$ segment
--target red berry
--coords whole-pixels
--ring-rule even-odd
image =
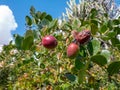
[[[57,45],[57,41],[55,37],[50,35],[48,35],[42,38],[42,44],[45,48],[50,49],[52,49],[56,47]]]
[[[78,33],[75,37],[75,38],[79,43],[80,44],[84,44],[90,40],[91,34],[90,30],[83,30],[83,31]]]
[[[72,57],[76,56],[79,50],[79,46],[77,44],[73,43],[71,43],[67,48],[67,55],[68,57]]]

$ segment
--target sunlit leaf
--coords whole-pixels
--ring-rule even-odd
[[[97,64],[101,66],[105,66],[103,65],[107,64],[107,60],[106,57],[105,57],[102,55],[94,55],[96,56],[92,56],[90,60]]]
[[[102,25],[100,29],[100,32],[103,33],[107,31],[108,29],[107,25]]]
[[[94,49],[92,50],[94,51],[91,51],[91,55],[93,52],[93,55],[97,54],[100,50],[100,41],[96,39],[93,39],[91,42],[92,46],[91,44],[91,48],[89,47],[91,50]]]
[[[101,56],[102,54],[105,58],[106,57],[107,60],[110,60],[111,52],[108,50],[102,50],[101,52]]]
[[[98,30],[98,27],[94,24],[92,22],[91,27],[91,32],[94,36]]]
[[[23,39],[22,46],[23,49],[26,50],[30,49],[32,47],[34,39],[34,35],[32,30],[27,30],[26,35],[25,33],[25,38]]]

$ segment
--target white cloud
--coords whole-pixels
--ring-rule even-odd
[[[4,5],[0,5],[0,45],[6,44],[10,43],[9,42],[12,38],[12,36],[11,31],[15,30],[17,28],[17,24],[15,20],[14,16],[11,10],[8,6]]]
[[[0,45],[0,53],[2,51],[2,47],[4,46]]]

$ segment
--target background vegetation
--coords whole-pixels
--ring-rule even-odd
[[[120,40],[117,38],[120,33],[120,19],[119,17],[120,13],[117,11],[120,9],[113,5],[114,2],[99,1],[95,0],[95,1],[86,0],[82,1],[77,5],[74,0],[70,0],[68,4],[70,6],[66,10],[66,12],[60,20],[51,18],[52,16],[44,12],[36,11],[33,5],[30,9],[30,15],[25,16],[26,22],[26,30],[25,34],[21,37],[18,33],[14,35],[14,41],[10,41],[9,45],[4,45],[2,50],[0,54],[0,89],[5,90],[119,90],[120,88],[120,71],[119,73],[120,67]],[[68,46],[74,39],[71,34],[71,31],[76,30],[79,32],[87,29],[91,31],[91,40],[87,43],[78,47],[80,47],[78,55],[76,57],[72,58],[67,57],[66,51]],[[57,47],[51,50],[44,48],[41,44],[41,39],[47,35],[53,35],[57,39],[58,43]],[[116,11],[115,14],[111,11]]]

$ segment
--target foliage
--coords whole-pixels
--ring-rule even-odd
[[[36,11],[33,5],[30,9],[30,16],[25,16],[26,22],[26,30],[25,35],[21,36],[17,34],[14,35],[14,44],[10,43],[10,44],[3,47],[3,51],[0,54],[0,89],[16,90],[45,90],[43,89],[50,90],[79,90],[83,89],[87,90],[91,89],[96,90],[100,90],[104,89],[111,90],[120,90],[120,71],[119,73],[120,67],[120,42],[117,37],[118,34],[120,34],[120,18],[116,19],[112,19],[108,18],[108,15],[104,15],[99,18],[97,16],[99,11],[94,8],[88,13],[88,18],[84,20],[82,18],[72,19],[74,20],[63,21],[59,24],[57,19],[53,19],[50,15],[44,12]],[[76,57],[72,58],[67,57],[66,51],[69,44],[75,41],[71,34],[71,31],[76,30],[79,32],[85,29],[91,30],[91,40],[83,45],[79,45],[80,49],[78,54]],[[54,49],[45,49],[41,43],[42,38],[46,35],[52,35],[57,39],[58,43],[57,47]]]
[[[98,12],[98,17],[100,17],[104,15],[108,15],[109,18],[112,19],[118,18],[120,15],[120,7],[117,7],[114,1],[115,0],[79,0],[79,2],[80,3],[76,4],[76,0],[69,0],[69,2],[67,2],[68,6],[68,8],[66,8],[66,13],[63,13],[63,18],[65,21],[68,20],[75,18],[76,20],[76,18],[87,19],[89,16],[89,12],[90,14],[91,9],[95,8]]]

